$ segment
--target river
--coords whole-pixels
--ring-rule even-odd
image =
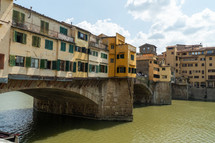
[[[215,143],[215,103],[209,102],[187,101],[173,101],[171,106],[159,106],[135,107],[133,111],[134,118],[133,122],[120,122],[98,121],[61,116],[36,112],[32,109],[33,101],[32,97],[19,92],[9,92],[11,93],[0,94],[0,130],[10,132],[22,134],[20,136],[22,143]]]

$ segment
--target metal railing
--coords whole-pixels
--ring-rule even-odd
[[[67,36],[60,33],[56,31],[48,29],[50,30],[43,32],[41,30],[41,26],[36,25],[32,23],[26,22],[20,23],[13,20],[12,24],[14,27],[18,27],[23,29],[37,33],[42,34],[55,38],[60,39],[65,41],[74,42],[74,38],[72,37]]]

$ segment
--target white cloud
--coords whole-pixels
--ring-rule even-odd
[[[112,36],[116,35],[116,32],[121,34],[125,36],[126,37],[130,37],[130,33],[122,27],[119,25],[111,21],[113,20],[110,19],[106,19],[102,20],[99,20],[95,23],[93,24],[86,21],[84,21],[80,23],[79,23],[76,25],[87,30],[91,32],[96,35],[98,35],[102,33],[108,35],[108,36]]]
[[[74,20],[74,18],[69,18],[65,20],[66,23],[71,24]]]
[[[148,31],[148,33],[144,33],[140,31],[131,41],[140,45],[141,45],[140,41],[145,41],[143,42],[148,43],[155,44],[158,48],[158,52],[160,53],[164,51],[166,46],[178,44],[197,44],[202,43],[206,46],[215,46],[215,40],[212,39],[215,37],[215,12],[211,10],[206,8],[206,9],[198,13],[196,13],[190,16],[184,14],[181,8],[186,0],[128,0],[125,6],[130,14],[136,19],[140,19],[143,21],[148,21],[152,23],[152,25]]]

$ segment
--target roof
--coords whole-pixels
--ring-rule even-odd
[[[138,48],[140,48],[144,46],[152,46],[156,48],[158,48],[156,46],[151,44],[146,43],[142,45]]]
[[[192,49],[193,48],[187,49],[186,49],[178,51],[179,53],[184,52],[193,52],[204,51],[211,50],[215,50],[215,47],[200,47],[202,48],[198,48]]]

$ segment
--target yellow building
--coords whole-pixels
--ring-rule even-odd
[[[109,55],[109,77],[136,77],[136,47],[133,46],[129,44],[125,43],[125,37],[117,33],[116,32],[116,36],[111,37],[101,34],[100,37],[102,37],[103,41],[107,43],[108,43]]]
[[[148,77],[148,80],[156,82],[160,81],[163,82],[170,82],[171,80],[172,75],[171,74],[171,70],[170,66],[166,66],[163,61],[164,60],[158,59],[162,57],[161,56],[157,56],[156,50],[156,46],[149,44],[145,44],[139,47],[141,52],[137,54],[137,71],[138,75]]]

